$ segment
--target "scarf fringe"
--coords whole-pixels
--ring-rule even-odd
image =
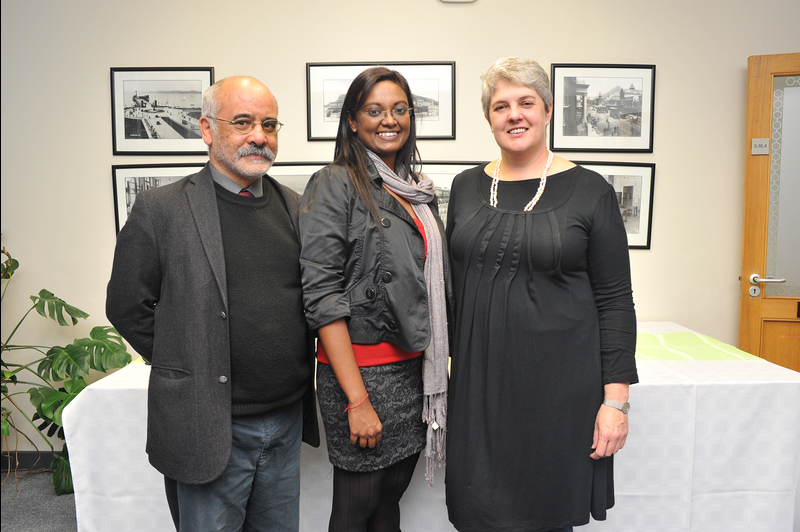
[[[446,460],[446,422],[447,408],[446,393],[431,395],[425,395],[423,405],[423,420],[428,424],[427,431],[426,464],[426,478],[430,486],[434,486],[434,473],[435,469],[444,465]]]

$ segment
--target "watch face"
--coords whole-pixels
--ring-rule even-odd
[[[626,402],[626,403],[623,404],[621,409],[624,414],[626,414],[628,413],[630,408],[630,404]]]

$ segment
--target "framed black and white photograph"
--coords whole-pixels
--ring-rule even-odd
[[[206,163],[176,163],[172,164],[112,165],[112,172],[115,212],[116,229],[117,234],[125,223],[138,194],[142,191],[166,185],[175,182],[188,175],[196,173],[201,170]]]
[[[653,197],[655,170],[655,163],[594,162],[590,161],[583,162],[575,161],[576,164],[598,173],[614,187],[628,238],[629,249],[650,249],[653,207]]]
[[[411,105],[416,119],[418,139],[449,140],[455,139],[455,62],[393,62],[371,63],[307,63],[307,132],[309,141],[326,140],[335,140],[343,99],[353,79],[364,70],[371,67],[382,66],[398,71],[407,79],[412,92],[414,101]]]
[[[182,155],[205,154],[207,149],[200,132],[199,121],[202,111],[202,94],[214,81],[214,67],[194,68],[156,68],[111,68],[111,93],[113,148],[113,155]]]
[[[578,64],[553,64],[551,71],[553,99],[553,113],[550,129],[551,151],[610,152],[653,152],[653,121],[654,107],[655,65],[600,65]]]

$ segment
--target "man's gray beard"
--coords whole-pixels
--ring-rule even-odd
[[[216,159],[221,162],[236,174],[251,179],[255,179],[266,174],[271,167],[276,155],[266,146],[260,147],[251,145],[240,148],[237,152],[237,160],[233,161],[229,160],[225,153],[224,149],[218,145],[216,146],[212,145],[210,149]],[[268,159],[263,169],[253,170],[242,168],[239,163],[239,159],[249,155],[260,155]]]

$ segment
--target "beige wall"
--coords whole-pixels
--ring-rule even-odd
[[[110,272],[115,235],[110,165],[202,161],[203,157],[112,156],[109,68],[131,66],[214,66],[217,79],[236,74],[254,75],[270,86],[279,101],[282,129],[278,156],[280,161],[327,161],[332,157],[333,142],[306,142],[305,62],[455,60],[457,83],[457,141],[420,141],[421,156],[428,160],[490,160],[499,154],[479,108],[479,73],[499,56],[532,56],[548,70],[552,62],[657,64],[655,99],[655,148],[652,154],[566,154],[567,158],[657,163],[651,250],[631,250],[637,318],[644,321],[673,321],[733,344],[737,342],[747,56],[798,51],[797,26],[800,4],[794,0],[742,1],[586,1],[478,0],[470,4],[446,4],[436,0],[348,0],[340,4],[321,0],[208,2],[120,1],[84,2],[2,0],[2,243],[23,263],[3,303],[2,322],[5,335],[28,305],[28,296],[45,287],[92,316],[76,330],[63,330],[35,317],[18,334],[18,341],[65,343],[106,322],[104,314],[105,286]]]

